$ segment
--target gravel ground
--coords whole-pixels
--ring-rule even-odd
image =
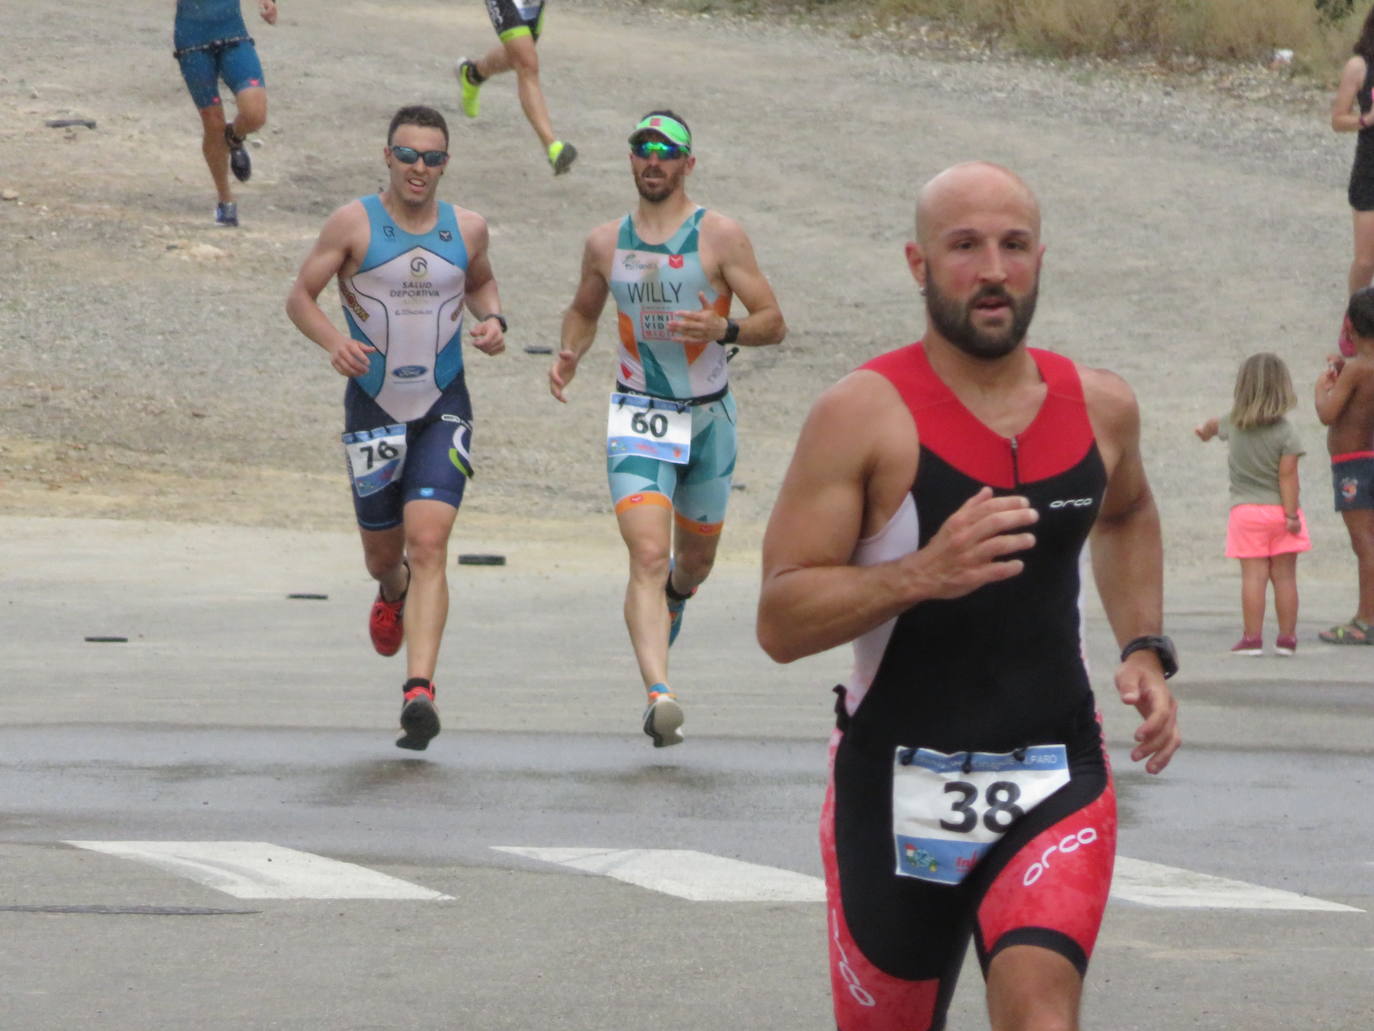
[[[381,185],[385,121],[401,102],[435,102],[452,117],[454,161],[440,195],[486,214],[511,332],[509,353],[495,360],[470,351],[469,378],[478,412],[477,474],[463,518],[561,537],[590,526],[612,535],[599,450],[612,355],[609,317],[566,409],[547,398],[544,359],[523,348],[554,343],[588,229],[632,206],[623,135],[642,110],[669,102],[693,122],[700,155],[690,194],[744,222],[791,326],[785,345],[734,362],[744,441],[728,546],[748,562],[806,409],[818,391],[872,354],[920,335],[920,309],[901,256],[917,185],[953,161],[982,156],[1016,167],[1043,197],[1048,255],[1034,342],[1123,373],[1142,398],[1148,463],[1165,516],[1171,567],[1178,575],[1218,576],[1225,507],[1225,452],[1193,441],[1190,427],[1227,407],[1235,365],[1249,352],[1271,348],[1289,360],[1302,397],[1295,419],[1310,449],[1302,474],[1317,547],[1304,569],[1344,580],[1349,550],[1329,506],[1323,440],[1307,395],[1337,327],[1350,242],[1344,189],[1353,141],[1328,130],[1326,92],[1264,69],[1163,69],[1144,62],[1045,62],[1009,58],[911,26],[883,29],[848,16],[769,15],[755,19],[610,2],[555,2],[539,52],[556,127],[583,152],[571,175],[551,179],[506,78],[485,89],[480,120],[463,120],[449,70],[452,58],[492,42],[480,3],[292,0],[275,28],[253,24],[269,82],[270,122],[253,151],[255,178],[238,191],[243,228],[226,232],[208,224],[214,196],[198,152],[198,123],[170,55],[171,7],[74,2],[26,8],[0,42],[0,227],[8,247],[0,273],[0,512],[330,527],[352,525],[337,445],[341,383],[315,348],[297,335],[281,311],[285,292],[320,223],[335,206]],[[94,117],[96,130],[45,128],[46,118]]]

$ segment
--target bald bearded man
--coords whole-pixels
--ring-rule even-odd
[[[1122,653],[1114,688],[1142,717],[1131,758],[1158,774],[1179,745],[1175,702],[1164,681],[1178,666],[1162,627],[1162,551],[1159,521],[1140,456],[1138,405],[1117,376],[1026,345],[1043,257],[1039,203],[1019,176],[994,164],[970,163],[949,168],[926,184],[918,198],[915,240],[906,246],[906,261],[925,298],[927,328],[923,340],[870,361],[821,395],[807,418],[765,534],[757,636],[770,656],[783,663],[852,641],[855,667],[839,694],[820,837],[827,882],[832,991],[840,1031],[941,1030],[970,936],[984,973],[992,1029],[1077,1028],[1083,978],[1108,898],[1117,833],[1114,790],[1083,654],[1079,555],[1090,540],[1098,591]]]

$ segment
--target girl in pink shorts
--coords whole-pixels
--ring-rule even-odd
[[[1236,379],[1233,407],[1228,415],[1208,419],[1194,430],[1203,442],[1218,436],[1229,443],[1229,492],[1231,504],[1225,555],[1241,561],[1243,634],[1231,650],[1234,654],[1252,656],[1263,655],[1263,627],[1267,586],[1272,582],[1278,629],[1274,653],[1287,657],[1295,653],[1298,606],[1296,557],[1311,546],[1299,501],[1298,459],[1305,453],[1298,436],[1284,415],[1297,404],[1289,370],[1280,358],[1270,352],[1252,355],[1242,363]]]

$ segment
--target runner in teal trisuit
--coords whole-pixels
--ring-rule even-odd
[[[640,197],[636,212],[593,229],[586,242],[580,284],[563,320],[560,351],[549,372],[551,391],[560,402],[593,340],[605,301],[613,292],[619,312],[618,376],[611,399],[607,451],[612,500],[631,561],[624,614],[648,700],[642,726],[657,747],[681,743],[682,710],[668,684],[668,648],[680,628],[684,604],[710,572],[718,546],[735,462],[735,408],[727,378],[727,345],[760,346],[780,343],[786,328],[771,286],[759,269],[748,236],[734,220],[694,204],[685,194],[685,179],[696,163],[687,123],[669,110],[645,115],[630,136],[630,166]],[[734,294],[750,314],[736,323],[729,315]]]

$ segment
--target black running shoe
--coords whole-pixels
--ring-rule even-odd
[[[245,146],[245,140],[237,136],[231,124],[225,126],[225,140],[229,149],[230,163],[230,169],[238,181],[245,182],[251,178],[251,160]]]
[[[413,678],[407,681],[403,689],[403,706],[400,716],[401,733],[396,742],[397,747],[419,751],[425,750],[430,740],[440,733],[439,715],[435,701],[435,688],[431,682],[422,678]]]

